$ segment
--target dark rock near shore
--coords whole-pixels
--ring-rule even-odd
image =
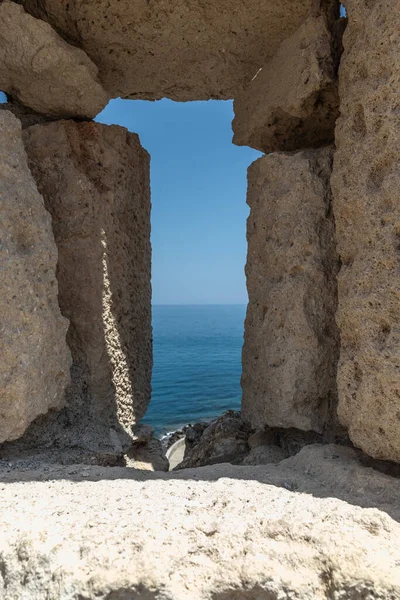
[[[185,458],[176,468],[177,470],[187,468],[209,465],[219,463],[225,463],[240,464],[250,450],[247,441],[251,431],[250,426],[242,420],[240,413],[235,411],[226,411],[222,416],[208,424],[198,424],[190,428],[187,433],[186,442]]]

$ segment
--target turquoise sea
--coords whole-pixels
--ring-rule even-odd
[[[229,409],[240,409],[241,394],[240,381],[244,322],[246,307],[241,305],[205,305],[163,306],[153,306],[154,363],[152,385],[152,399],[147,413],[143,421],[153,426],[159,436],[178,429],[186,424],[209,420]]]

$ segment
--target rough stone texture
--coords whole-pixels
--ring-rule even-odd
[[[238,92],[275,53],[281,41],[291,35],[310,13],[315,0],[263,0],[218,0],[165,0],[122,0],[111,3],[107,0],[86,0],[82,2],[66,2],[62,0],[23,0],[23,4],[29,12],[48,21],[69,41],[82,48],[99,67],[101,80],[108,91],[114,96],[149,99],[167,97],[181,101],[217,98],[233,98]]]
[[[329,183],[332,149],[325,148],[291,154],[277,153],[262,157],[249,168],[248,203],[251,209],[247,225],[248,253],[246,269],[249,303],[246,317],[242,383],[243,394],[242,407],[243,416],[255,429],[264,429],[264,425],[322,432],[328,421],[334,418],[336,393],[335,380],[338,349],[338,336],[334,318],[337,303],[336,280],[337,263],[334,236],[334,223],[330,207],[331,197]]]
[[[348,427],[351,440],[372,457],[400,462],[400,287],[399,283],[400,211],[400,168],[399,164],[400,128],[399,98],[400,92],[400,0],[380,0],[374,3],[366,0],[347,0],[349,23],[344,38],[344,53],[340,71],[341,116],[338,122],[336,134],[336,150],[332,180],[338,247],[342,265],[339,276],[339,308],[337,320],[341,333],[341,351],[338,380],[340,421]]]
[[[257,600],[397,600],[400,596],[400,536],[399,481],[361,466],[352,450],[334,446],[306,448],[297,456],[276,465],[249,467],[219,465],[169,474],[140,472],[133,469],[109,469],[77,466],[21,471],[2,472],[0,487],[2,498],[0,552],[0,595],[3,599],[62,600],[98,598],[102,600]]]
[[[64,441],[95,449],[97,445],[110,446],[117,453],[122,452],[132,440],[123,435],[123,430],[134,436],[131,426],[137,424],[145,412],[150,398],[150,385],[152,364],[150,206],[149,173],[149,156],[140,144],[138,136],[121,127],[69,121],[62,121],[25,129],[24,136],[30,167],[53,220],[53,226],[59,253],[58,268],[59,296],[62,313],[71,320],[67,338],[73,356],[72,383],[68,392],[69,410],[59,417],[54,427],[59,428]],[[53,443],[57,434],[46,421],[33,432],[32,436]]]
[[[184,460],[175,468],[182,469],[227,462],[234,462],[237,464],[241,462],[249,451],[247,440],[251,431],[249,425],[242,420],[240,413],[233,411],[228,411],[204,428],[200,436],[191,441],[191,437],[186,436],[186,446]]]
[[[4,111],[0,113],[0,215],[0,357],[0,442],[19,438],[35,418],[51,409],[60,409],[65,403],[64,391],[69,381],[70,355],[66,342],[68,322],[61,315],[57,297],[56,265],[57,252],[51,227],[51,221],[28,167],[22,140],[21,125],[11,113]]]
[[[83,51],[66,43],[48,24],[25,13],[22,6],[6,0],[0,4],[0,90],[9,94],[25,105],[40,113],[52,115],[93,118],[102,110],[109,100],[109,96],[102,87],[97,78],[98,69]]]
[[[331,35],[327,28],[324,17],[311,17],[289,38],[283,42],[275,55],[259,72],[243,92],[235,99],[234,106],[235,117],[232,125],[234,133],[233,142],[238,145],[247,145],[266,153],[278,150],[293,150],[311,147],[317,147],[331,143],[334,139],[334,126],[339,112],[336,74],[337,60]]]

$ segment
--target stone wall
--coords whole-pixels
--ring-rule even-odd
[[[65,403],[65,389],[69,381],[70,355],[66,342],[68,321],[61,316],[57,298],[58,290],[56,276],[57,251],[51,227],[51,220],[28,167],[26,154],[24,150],[20,122],[10,113],[3,110],[0,115],[0,342],[0,443],[20,437],[35,418],[51,409],[61,409]]]
[[[245,340],[243,349],[242,402],[243,415],[255,428],[274,427],[295,428],[323,433],[331,412],[336,406],[336,369],[339,341],[334,318],[337,303],[336,284],[337,262],[329,180],[331,172],[332,148],[292,153],[275,153],[261,158],[250,167],[248,175],[249,184],[247,200],[251,210],[247,225],[248,252],[246,270],[249,301],[245,325]]]
[[[235,97],[235,141],[269,153],[249,169],[248,286],[250,296],[243,354],[243,413],[256,429],[273,428],[308,431],[328,436],[337,430],[337,411],[354,444],[373,457],[400,462],[400,403],[398,247],[399,131],[400,0],[346,0],[349,18],[338,80],[337,73],[344,20],[338,20],[339,3],[335,0],[233,1],[190,0],[110,2],[105,0],[71,3],[55,0],[0,0],[0,85],[12,102],[0,110],[4,135],[13,141],[2,150],[4,217],[1,236],[8,241],[0,290],[5,302],[2,331],[6,337],[30,323],[33,333],[3,344],[3,388],[20,381],[2,408],[4,440],[21,436],[31,421],[36,420],[24,437],[36,443],[113,447],[118,452],[131,442],[132,427],[142,418],[150,398],[151,332],[149,159],[136,136],[120,128],[101,126],[90,121],[111,96],[153,99],[164,97],[185,100]],[[68,342],[73,355],[72,381],[66,393],[67,407],[59,413],[36,418],[50,409],[63,407],[69,360],[64,338],[66,325],[56,306],[55,248],[46,213],[27,169],[20,138],[8,108],[21,119],[31,170],[50,212],[58,251],[59,304],[63,315],[69,319]],[[51,344],[55,355],[45,368],[36,350]],[[20,203],[37,211],[31,221],[21,220]],[[38,310],[48,310],[46,334]],[[17,174],[7,165],[8,154],[14,156]],[[29,399],[30,378],[39,386]],[[53,378],[56,357],[62,376]],[[332,150],[335,164],[329,185]],[[14,295],[22,302],[17,312]]]
[[[152,363],[151,294],[150,273],[151,267],[149,157],[140,144],[138,137],[121,127],[69,121],[61,121],[24,129],[24,140],[30,167],[50,213],[59,254],[58,263],[59,300],[62,313],[70,320],[68,342],[73,356],[72,381],[68,391],[69,416],[80,432],[81,440],[89,436],[91,445],[110,443],[109,430],[120,433],[120,426],[131,435],[133,427],[143,416],[149,402]]]
[[[349,430],[352,441],[373,457],[400,461],[400,286],[399,282],[400,238],[400,166],[399,159],[400,137],[400,0],[386,0],[373,3],[366,0],[347,0],[346,6],[350,20],[344,38],[344,53],[340,68],[341,115],[337,123],[335,160],[332,180],[338,249],[342,266],[339,275],[339,308],[337,318],[341,333],[341,352],[338,376],[339,398],[339,418]]]
[[[62,0],[23,0],[24,8],[33,15],[47,21],[69,41],[84,50],[100,69],[100,80],[113,97],[156,99],[166,97],[181,101],[233,98],[275,52],[280,43],[292,33],[306,18],[315,4],[315,0],[245,0],[167,0],[144,1],[140,0],[86,0],[82,2],[66,2]]]
[[[305,289],[304,248],[313,215],[306,206],[315,189],[307,172],[296,173],[293,168],[302,154],[272,154],[258,161],[249,171],[249,202],[252,209],[248,225],[249,250],[247,268],[249,303],[243,355],[243,412],[257,428],[277,426],[311,429],[328,434],[337,427],[335,393],[326,393],[323,401],[318,402],[316,393],[330,377],[333,391],[339,345],[333,319],[336,303],[335,278],[338,271],[338,305],[336,319],[340,332],[340,357],[337,375],[338,397],[338,417],[354,444],[375,458],[400,462],[400,337],[398,268],[399,202],[400,175],[398,153],[400,134],[398,99],[400,88],[400,2],[350,0],[346,3],[349,19],[343,42],[344,49],[339,72],[340,115],[335,132],[336,149],[331,183],[333,198],[329,215],[331,222],[331,245],[319,260],[326,277]],[[235,102],[234,141],[268,152],[276,149],[291,150],[320,144],[323,132],[321,114],[334,116],[327,101],[314,107],[309,99],[323,96],[329,56],[328,35],[337,35],[331,46],[332,58],[340,42],[341,23],[331,24],[324,35],[322,21],[314,20],[314,26],[303,39],[306,23],[286,41]],[[319,312],[323,305],[328,326],[315,330],[315,340],[302,326],[311,324]],[[318,256],[318,244],[323,230],[320,223],[313,228],[317,235],[310,245],[313,256]],[[322,348],[327,340],[334,353],[324,355]],[[330,88],[335,89],[335,71],[331,70]],[[334,220],[336,224],[337,251],[335,247]],[[317,168],[314,175],[321,176],[324,172]]]
[[[400,290],[399,282],[400,0],[345,0],[349,18],[338,82],[337,69],[343,26],[337,0],[81,0],[0,0],[0,85],[11,101],[0,110],[0,483],[1,498],[0,597],[68,600],[72,598],[196,600],[349,599],[400,598],[399,557],[399,483],[400,461]],[[182,472],[144,474],[136,469],[168,469],[150,427],[137,426],[150,400],[151,331],[149,158],[135,134],[89,121],[111,96],[153,99],[165,96],[181,100],[236,97],[235,141],[269,152],[250,167],[247,277],[249,297],[243,356],[243,416],[230,413],[206,426],[190,428]],[[328,438],[341,434],[336,413],[357,448],[326,444]],[[134,467],[107,469],[98,463]],[[195,470],[186,467],[223,463]]]

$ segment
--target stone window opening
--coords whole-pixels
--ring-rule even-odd
[[[6,598],[102,598],[108,600],[265,600],[273,598],[400,598],[399,570],[400,542],[399,242],[400,232],[398,128],[400,0],[343,0],[351,16],[338,22],[339,2],[334,0],[16,0],[0,0],[0,88],[14,96],[14,102],[0,104],[0,483],[1,493],[0,596]],[[149,402],[152,359],[150,265],[150,159],[136,134],[116,126],[105,126],[93,120],[113,96],[147,100],[168,97],[179,101],[235,98],[234,143],[263,153],[248,169],[248,247],[246,273],[249,294],[242,365],[242,416],[217,419],[195,438],[177,473],[159,473],[169,468],[150,429],[140,423]]]
[[[43,73],[43,82],[56,92],[45,107],[35,95],[35,85],[29,87],[30,97],[10,86],[16,97],[41,113],[26,111],[20,103],[11,105],[22,121],[24,141],[30,167],[52,218],[58,253],[59,298],[63,315],[70,320],[68,343],[73,355],[72,382],[68,390],[69,422],[78,419],[86,437],[105,449],[124,450],[133,429],[144,415],[150,398],[151,353],[150,320],[150,264],[149,156],[136,134],[90,120],[105,103],[107,94],[96,78],[96,65],[73,48],[63,44],[60,60],[82,66],[77,80],[68,72],[68,84],[72,90],[60,114],[60,73]],[[189,94],[180,89],[129,93],[136,98],[168,95],[185,102],[204,96],[218,98],[235,97],[235,117],[233,121],[235,152],[252,152],[246,167],[262,154],[264,162],[271,154],[321,148],[320,155],[304,156],[297,166],[298,174],[310,164],[321,171],[321,183],[325,188],[330,153],[323,148],[332,144],[334,124],[338,113],[338,101],[331,32],[323,15],[313,14],[304,20],[303,6],[289,17],[298,23],[291,26],[291,35],[282,40],[263,38],[269,58],[262,60],[255,47],[241,73],[234,69],[235,78],[229,81],[228,70],[204,72],[200,78],[201,91],[195,86]],[[289,413],[293,407],[289,404],[285,418],[279,417],[285,426],[300,426],[322,432],[329,409],[326,393],[317,386],[312,400],[303,412],[301,399],[295,399],[297,420]],[[17,19],[36,36],[37,22],[20,8],[8,3],[1,5],[6,19]],[[245,400],[249,369],[245,342],[243,377],[243,406],[252,425],[257,427],[260,416],[254,417]],[[300,94],[294,89],[292,78],[282,79],[282,73],[292,73],[294,57],[297,62],[294,71],[302,73]],[[57,34],[43,23],[41,32],[51,44],[61,44]],[[268,301],[255,302],[267,322]],[[78,107],[74,103],[74,87],[78,84],[82,101]],[[312,300],[302,310],[305,322],[313,308]],[[240,202],[244,203],[246,192],[244,167]],[[298,276],[302,274],[302,265],[294,264],[292,274]],[[132,189],[135,195],[135,209],[128,205]],[[277,6],[274,17],[281,25],[281,16]],[[263,386],[259,391],[265,403],[267,393]],[[46,162],[51,166],[45,174],[41,165]],[[141,133],[135,123],[129,130]],[[330,376],[324,378],[325,388],[331,380]],[[222,91],[214,94],[216,82]],[[318,78],[309,76],[318,69]],[[136,173],[132,171],[130,161],[135,165]],[[77,241],[71,245],[68,235]],[[292,385],[300,387],[295,377]],[[129,231],[130,218],[135,222]],[[258,19],[253,27],[262,25]],[[210,140],[209,153],[214,148]],[[226,215],[219,215],[221,223]]]
[[[201,420],[214,418],[227,409],[240,409],[240,378],[244,320],[247,301],[244,270],[246,255],[246,220],[249,212],[245,202],[247,167],[262,154],[252,149],[233,145],[231,124],[233,117],[232,101],[218,101],[178,103],[168,100],[152,102],[116,99],[96,118],[98,122],[125,126],[138,133],[142,144],[151,156],[152,241],[153,317],[156,327],[153,331],[154,356],[152,398],[143,422],[154,427],[158,435]],[[234,328],[235,336],[232,344],[236,362],[229,359],[229,347],[213,367],[211,362],[208,372],[204,372],[204,354],[216,352],[213,346],[205,348],[196,324],[198,318],[213,319],[215,315],[205,313],[209,304],[220,306],[221,318],[228,311],[230,324],[238,314]],[[175,319],[173,306],[182,304],[181,338],[176,339],[178,355],[182,356],[181,362],[161,356],[163,330],[158,338],[161,313],[167,318]],[[168,384],[162,376],[167,362],[171,375]],[[163,385],[174,389],[174,393],[163,392]],[[166,406],[168,397],[173,406]],[[192,344],[199,344],[194,352]],[[184,343],[188,336],[186,353]],[[204,306],[196,311],[195,305]]]

